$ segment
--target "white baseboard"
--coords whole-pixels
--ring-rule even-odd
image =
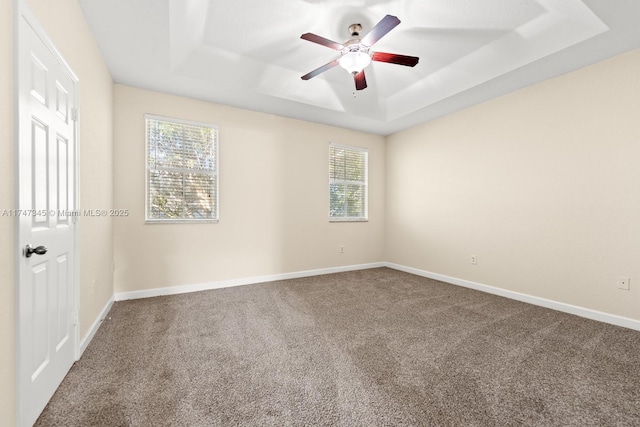
[[[429,278],[447,283],[472,289],[539,306],[618,326],[640,331],[640,321],[569,304],[504,289],[466,280],[388,262],[372,263],[329,268],[253,277],[206,283],[158,288],[136,291],[116,293],[107,305],[82,342],[81,347],[81,355],[97,330],[102,320],[107,313],[114,301],[121,301],[167,295],[172,295],[238,286],[282,280],[299,278],[382,267],[386,267],[416,275]]]
[[[95,320],[91,326],[85,337],[81,340],[79,350],[78,359],[80,358],[86,349],[105,318],[110,310],[114,302],[114,296],[112,295],[103,308],[99,315]]]
[[[329,268],[262,276],[258,276],[246,278],[206,283],[167,287],[136,291],[115,293],[115,301],[119,301],[144,298],[167,295],[179,294],[230,287],[282,280],[299,278],[351,271],[383,267],[386,265],[383,261],[378,263],[372,263]]]
[[[392,263],[386,262],[384,266],[397,270],[451,284],[473,289],[523,302],[571,314],[586,318],[627,328],[640,331],[640,321],[577,306],[530,295],[491,286],[479,283],[413,268]]]

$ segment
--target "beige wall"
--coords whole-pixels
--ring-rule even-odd
[[[331,267],[383,261],[384,189],[384,138],[372,135],[122,86],[116,84],[114,124],[115,203],[117,208],[130,209],[130,217],[115,220],[115,292],[123,292],[162,287],[202,283]],[[216,224],[145,224],[145,144],[144,113],[215,124],[220,128],[220,221]],[[328,145],[330,141],[369,148],[370,184],[369,223],[328,223]],[[345,253],[339,254],[339,245],[345,246]]]
[[[9,218],[0,216],[0,340],[3,344],[0,348],[0,420],[6,420],[8,426],[14,424],[15,408],[14,345],[14,238],[13,230],[14,226],[13,218]],[[13,42],[12,31],[13,21],[12,17],[13,11],[12,3],[7,0],[0,0],[0,161],[0,212],[4,209],[12,209],[14,205],[14,185],[13,94]]]
[[[635,319],[640,319],[640,161],[640,51],[635,51],[519,91],[388,137],[386,165],[387,169],[386,260],[399,264]],[[632,289],[624,292],[616,288],[617,276],[630,276]],[[478,255],[477,266],[470,265],[470,254]]]
[[[113,181],[112,152],[113,83],[76,0],[28,0],[27,4],[80,80],[80,119],[79,123],[80,157],[81,209],[107,209],[112,206]],[[80,218],[80,249],[82,266],[80,272],[80,337],[84,336],[112,294],[113,288],[112,271],[113,249],[111,220]],[[4,425],[13,425],[15,416],[14,337],[14,271],[15,253],[13,239],[13,218],[0,217],[0,340],[4,345],[0,346],[0,419]],[[13,67],[12,0],[0,0],[0,138],[0,209],[14,208],[15,186],[13,160],[14,147],[13,132]]]

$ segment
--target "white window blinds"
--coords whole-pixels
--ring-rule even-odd
[[[218,219],[218,131],[216,126],[146,115],[147,167],[147,203],[146,217],[147,221],[214,221]]]
[[[368,150],[364,148],[345,146],[331,143],[329,147],[329,198],[330,202],[329,211],[330,221],[358,221],[367,220],[368,216]]]

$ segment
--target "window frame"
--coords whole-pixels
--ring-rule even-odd
[[[329,199],[328,203],[329,211],[329,222],[369,222],[369,148],[354,146],[331,142],[329,145],[329,177],[328,181]],[[331,216],[331,185],[342,181],[334,181],[331,176],[331,160],[332,162],[331,151],[332,147],[359,152],[365,154],[364,175],[364,181],[359,181],[364,188],[364,216],[353,217],[345,216]],[[345,209],[345,214],[348,212]],[[345,179],[343,182],[347,182]]]
[[[218,223],[220,219],[219,198],[219,179],[220,175],[219,164],[219,137],[219,127],[213,124],[169,117],[151,114],[144,114],[145,140],[145,224],[175,224]],[[202,127],[215,130],[215,188],[215,218],[205,218],[201,219],[193,218],[150,218],[149,215],[150,202],[149,197],[150,184],[149,179],[149,129],[148,120],[155,120],[189,126]]]

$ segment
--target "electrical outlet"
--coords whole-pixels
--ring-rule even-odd
[[[341,245],[339,251],[340,253],[344,253],[344,246]]]
[[[471,264],[476,265],[477,265],[477,255],[471,255]]]
[[[627,290],[631,289],[630,288],[630,278],[628,277],[618,277],[617,284],[618,289]]]

